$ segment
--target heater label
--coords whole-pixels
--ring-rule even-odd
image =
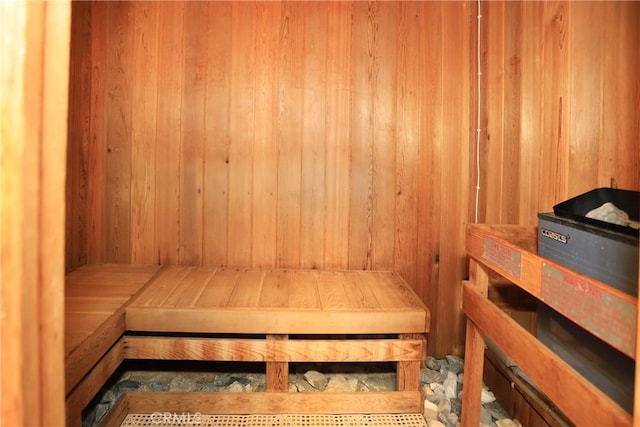
[[[633,303],[594,285],[572,274],[563,271],[551,265],[543,263],[541,296],[543,302],[614,347],[631,357],[635,356],[636,328],[636,307]]]
[[[521,278],[521,253],[498,241],[490,237],[485,237],[484,239],[483,258],[492,262],[508,273],[517,278]]]

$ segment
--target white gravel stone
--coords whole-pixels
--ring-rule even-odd
[[[427,420],[436,420],[438,415],[438,406],[435,404],[425,399],[424,404],[424,408],[423,415],[426,421]]]
[[[446,390],[443,384],[437,383],[431,383],[430,386],[434,393],[438,395],[445,395],[445,392]]]
[[[435,393],[432,388],[428,385],[423,385],[422,388],[426,397],[431,396],[433,396]]]
[[[220,373],[142,372],[125,373],[119,382],[110,390],[103,390],[102,399],[97,401],[83,421],[83,427],[96,427],[96,412],[99,416],[105,411],[100,402],[113,406],[115,399],[114,391],[134,385],[142,390],[164,390],[169,391],[184,390],[205,391],[209,392],[226,391],[245,392],[266,390],[265,375],[261,373]],[[429,427],[459,427],[460,422],[464,375],[462,371],[458,372],[463,366],[462,359],[454,357],[438,360],[430,358],[427,364],[436,370],[425,367],[421,368],[420,383],[424,393],[424,410],[423,415]],[[338,391],[391,391],[396,389],[396,374],[392,372],[370,372],[366,368],[360,371],[346,373],[318,364],[296,367],[296,372],[290,375],[289,392]],[[496,400],[495,396],[487,387],[483,385],[480,427],[522,427],[518,420],[512,420]]]
[[[452,412],[447,415],[447,419],[450,420],[448,421],[455,425],[458,421],[459,419],[458,415]]]
[[[193,391],[197,388],[197,384],[194,380],[190,378],[186,378],[182,376],[177,376],[171,380],[169,384],[169,389],[181,392],[189,392]]]
[[[490,424],[492,421],[492,416],[490,412],[484,407],[481,407],[480,416],[480,422],[486,424]]]
[[[451,405],[450,400],[445,398],[446,399],[442,399],[438,405],[438,409],[439,413],[444,414],[444,416],[447,416],[451,411]]]
[[[498,427],[522,427],[522,425],[518,420],[504,419],[502,420],[498,420],[495,422],[497,426]]]
[[[494,402],[496,399],[494,394],[490,391],[483,388],[481,394],[481,402],[483,403],[487,403]]]
[[[445,380],[443,385],[445,390],[445,395],[450,399],[457,397],[457,375],[449,371],[447,378]]]
[[[245,390],[244,386],[240,383],[240,382],[236,381],[234,382],[225,388],[225,391],[232,392],[244,392]]]
[[[343,375],[333,375],[329,380],[327,385],[324,391],[333,392],[355,392],[357,389],[358,380],[354,379],[350,380]]]
[[[310,370],[304,373],[304,377],[307,382],[313,387],[317,390],[323,390],[327,387],[328,381],[326,375],[314,370]]]

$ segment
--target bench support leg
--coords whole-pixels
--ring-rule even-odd
[[[288,391],[289,373],[289,362],[266,362],[266,387],[268,392],[278,391],[279,392],[284,392]],[[278,335],[273,334],[265,336],[267,340],[287,340],[289,335]]]
[[[397,391],[413,391],[420,390],[420,373],[421,361],[397,361],[396,375]],[[423,335],[415,334],[400,334],[399,339],[424,339]]]

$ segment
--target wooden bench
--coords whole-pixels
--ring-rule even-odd
[[[125,307],[134,298],[162,267],[159,266],[109,265],[86,265],[68,274],[65,279],[65,379],[67,424],[80,425],[82,411],[114,372],[124,359],[124,349],[122,338],[125,331]]]
[[[115,341],[116,355],[110,359],[206,360],[265,363],[267,391],[251,393],[214,393],[190,393],[188,398],[171,392],[129,393],[114,412],[119,420],[128,413],[150,413],[161,411],[239,414],[244,413],[348,413],[422,412],[423,397],[419,382],[420,365],[426,356],[425,333],[429,331],[429,311],[406,283],[394,272],[241,269],[176,266],[167,266],[162,268],[126,306],[124,328],[127,332]],[[288,393],[289,362],[397,362],[397,391],[348,393]]]

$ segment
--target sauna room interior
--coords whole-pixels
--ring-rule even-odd
[[[539,214],[566,200],[602,186],[640,192],[640,1],[167,1],[62,1],[2,1],[0,16],[2,29],[2,257],[2,425],[65,425],[65,276],[85,266],[103,264],[330,271],[393,271],[407,284],[430,313],[425,353],[438,359],[452,354],[466,359],[467,319],[462,309],[463,285],[472,278],[466,243],[469,223],[537,227]],[[524,426],[554,425],[505,375],[499,360],[485,355],[484,378]],[[536,317],[516,311],[507,314],[530,329]]]

